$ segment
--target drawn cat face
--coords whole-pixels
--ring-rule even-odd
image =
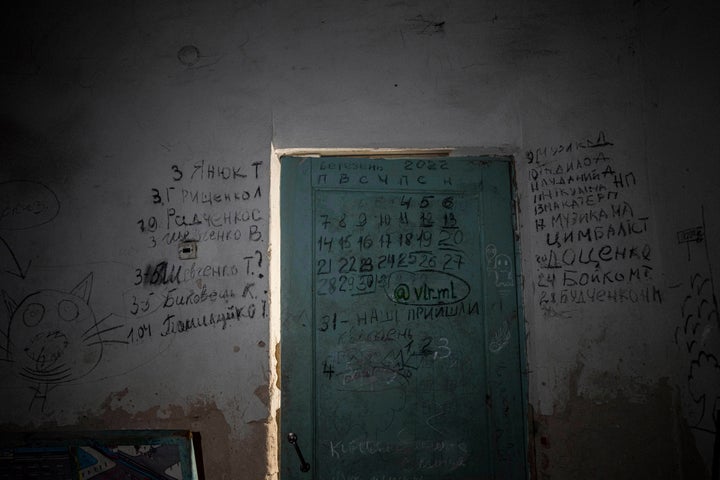
[[[8,353],[19,375],[27,379],[43,384],[58,384],[75,380],[85,375],[95,368],[100,360],[103,348],[94,314],[88,303],[92,286],[92,274],[90,274],[69,293],[55,290],[42,290],[29,295],[17,306],[6,294],[5,301],[11,316],[8,332]]]

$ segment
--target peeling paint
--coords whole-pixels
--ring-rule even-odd
[[[280,344],[278,343],[275,348],[276,371],[276,388],[281,391],[281,363],[280,348]]]
[[[271,368],[274,367],[274,375],[275,381],[272,388],[268,388],[268,392],[270,396],[268,404],[270,411],[268,422],[267,466],[267,474],[266,479],[271,480],[276,480],[279,476],[279,453],[280,431],[280,410],[281,372],[281,356],[280,343],[276,342],[274,348],[271,353]]]
[[[270,393],[268,385],[261,385],[255,389],[254,393],[257,398],[267,407],[269,407],[270,401]]]

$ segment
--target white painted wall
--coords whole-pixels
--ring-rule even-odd
[[[515,154],[528,353],[530,401],[535,413],[536,470],[541,478],[576,478],[586,466],[599,475],[631,476],[658,467],[660,478],[690,478],[699,463],[709,473],[714,435],[710,419],[720,391],[718,320],[713,284],[693,293],[693,278],[712,279],[718,251],[718,191],[715,185],[718,116],[716,7],[710,3],[648,2],[299,2],[275,1],[157,2],[127,6],[110,2],[74,6],[16,7],[9,16],[1,68],[3,100],[1,182],[2,217],[0,221],[0,286],[13,306],[37,290],[70,291],[92,272],[90,307],[106,331],[105,340],[131,340],[131,344],[105,344],[100,362],[88,375],[50,391],[43,411],[13,364],[0,364],[3,429],[165,427],[202,431],[208,478],[273,475],[265,460],[269,358],[274,352],[268,325],[270,147],[451,147]],[[554,214],[595,211],[624,205],[623,218],[592,219],[593,236],[630,220],[637,232],[630,236],[577,241],[561,247],[547,245]],[[554,182],[585,174],[578,186],[614,193],[594,205],[543,212],[534,181]],[[165,321],[241,310],[245,316],[254,304],[255,315],[218,326],[162,336]],[[196,215],[204,225],[190,227],[191,236],[202,235],[197,260],[178,260],[176,243],[163,244],[163,236]],[[186,281],[178,285],[136,285],[136,272],[164,261],[179,267]],[[203,291],[233,291],[234,297],[189,307],[162,306],[171,288],[184,293]],[[569,258],[606,246],[614,250],[599,270]],[[590,281],[596,273],[613,275],[613,285],[585,285],[583,304],[575,281]],[[689,304],[703,306],[695,333],[684,333]],[[678,244],[678,232],[702,226],[703,241]],[[568,256],[558,269],[545,269],[536,259],[553,253]],[[57,196],[57,216],[45,191],[16,181],[40,182]],[[155,216],[161,226],[154,232],[141,232],[139,221]],[[193,192],[221,194],[212,204],[192,201]],[[588,301],[587,288],[613,290],[600,301]],[[42,213],[8,213],[7,206],[34,206]],[[217,241],[210,230],[230,230],[232,240]],[[636,248],[640,258],[618,255],[615,248]],[[150,325],[152,337],[136,338],[143,325]],[[1,311],[0,324],[6,331],[10,316]],[[556,273],[554,285],[548,286],[547,273]],[[199,279],[196,266],[210,266]],[[215,166],[216,177],[208,178],[208,165]],[[155,188],[163,203],[153,203]]]

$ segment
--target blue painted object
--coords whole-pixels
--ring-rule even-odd
[[[510,161],[491,157],[422,159],[312,158],[282,158],[281,198],[282,432],[281,479],[363,480],[400,479],[518,479],[527,478],[523,334],[519,318]]]

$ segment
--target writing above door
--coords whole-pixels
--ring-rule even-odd
[[[283,157],[281,180],[281,478],[326,480],[485,479],[519,479],[527,477],[523,333],[518,310],[518,277],[512,215],[511,162],[491,157],[421,159],[327,158]]]

